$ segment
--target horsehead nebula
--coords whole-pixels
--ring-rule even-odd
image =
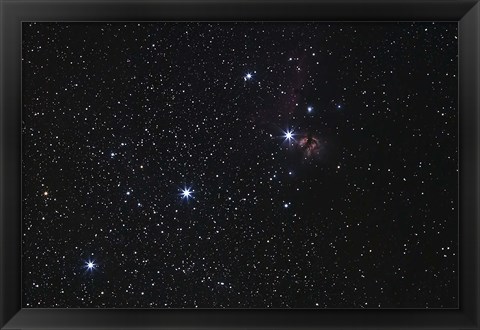
[[[321,152],[324,148],[324,146],[321,142],[319,137],[316,136],[311,133],[308,133],[302,137],[298,142],[298,146],[302,151],[305,159],[308,159],[314,157],[319,156]]]

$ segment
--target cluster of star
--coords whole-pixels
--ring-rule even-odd
[[[392,23],[274,22],[163,22],[57,23],[38,22],[22,24],[23,119],[22,136],[22,307],[93,308],[458,308],[458,234],[457,29],[456,23],[403,22]]]

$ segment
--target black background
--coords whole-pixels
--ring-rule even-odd
[[[24,307],[355,307],[457,307],[458,184],[457,179],[457,23],[160,23],[66,24],[38,23],[24,26],[23,62],[24,258]],[[309,156],[297,144],[309,133],[321,143],[314,156]],[[187,201],[179,195],[184,187],[192,187],[194,198]],[[294,129],[294,145],[283,142],[286,129]],[[88,260],[96,262],[93,271],[84,268]]]

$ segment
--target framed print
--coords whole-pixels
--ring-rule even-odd
[[[479,329],[478,250],[479,7],[478,1],[385,2],[339,1],[262,2],[242,1],[1,1],[2,18],[1,289],[1,329],[92,328],[245,328],[422,328]]]

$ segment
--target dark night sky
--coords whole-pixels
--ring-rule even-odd
[[[454,308],[458,307],[458,206],[457,23],[315,23],[23,23],[23,307],[264,308]]]

